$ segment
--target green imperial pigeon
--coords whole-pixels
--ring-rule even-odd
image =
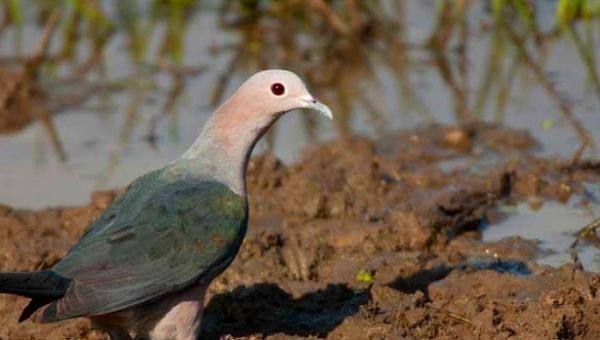
[[[283,114],[293,109],[304,108],[313,109],[332,119],[331,110],[313,98],[298,75],[285,70],[266,70],[253,75],[210,117],[196,141],[179,159],[161,169],[150,172],[137,179],[90,225],[77,244],[52,268],[37,272],[0,273],[0,293],[16,294],[32,299],[20,316],[20,321],[30,318],[35,321],[45,323],[85,316],[90,317],[94,326],[109,333],[112,339],[167,339],[192,340],[198,337],[204,306],[205,292],[211,281],[228,267],[239,250],[247,229],[248,213],[245,174],[252,149],[268,128]]]

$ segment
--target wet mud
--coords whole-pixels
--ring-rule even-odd
[[[482,242],[482,227],[489,220],[502,219],[498,206],[534,199],[537,205],[549,200],[564,202],[583,191],[581,184],[600,181],[600,163],[587,162],[572,164],[560,158],[540,158],[533,154],[539,144],[526,132],[495,125],[478,124],[464,127],[436,125],[392,133],[375,140],[361,137],[344,137],[307,149],[297,164],[285,165],[272,155],[253,157],[248,172],[251,213],[249,232],[235,261],[210,287],[201,339],[292,339],[303,338],[360,339],[438,338],[442,339],[495,338],[529,339],[533,338],[600,339],[600,323],[596,322],[600,311],[600,275],[586,271],[577,260],[558,268],[536,264],[540,251],[535,241],[512,237],[492,242]],[[32,270],[50,267],[74,244],[85,228],[116,196],[119,190],[93,193],[89,204],[81,207],[66,207],[32,211],[0,206],[0,271]],[[90,330],[88,322],[83,319],[48,325],[15,322],[27,299],[3,295],[0,299],[0,339],[105,339],[105,335]]]

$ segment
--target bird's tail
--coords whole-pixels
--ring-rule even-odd
[[[45,271],[31,272],[0,273],[0,293],[20,295],[32,299],[23,311],[19,319],[19,322],[23,321],[33,314],[36,310],[45,305],[64,296],[65,293],[71,281],[64,278],[50,270],[43,270]]]
[[[62,297],[68,287],[69,280],[63,278],[50,270],[43,270],[45,271],[30,272],[0,273],[0,293],[13,294],[30,298],[45,297]]]

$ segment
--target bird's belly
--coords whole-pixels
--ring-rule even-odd
[[[208,283],[204,282],[199,283],[183,291],[175,293],[161,299],[134,309],[117,313],[112,316],[123,320],[119,323],[132,337],[137,339],[160,340],[168,340],[175,339],[188,340],[193,340],[197,339],[204,309],[204,299]]]
[[[171,339],[193,340],[197,339],[204,309],[204,300],[207,284],[201,283],[194,287],[181,293],[170,296],[164,299],[171,301],[162,301],[149,308],[157,309],[158,314],[165,314],[149,332],[150,338],[154,340]]]

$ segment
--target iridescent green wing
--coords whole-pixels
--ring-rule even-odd
[[[67,256],[53,268],[56,273],[73,281],[63,298],[49,305],[43,313],[43,320],[54,321],[84,315],[104,314],[132,307],[184,289],[203,277],[215,275],[226,267],[237,252],[245,233],[247,220],[247,201],[222,184],[211,181],[199,181],[183,180],[145,190],[135,187],[131,197],[124,195],[110,206]]]

